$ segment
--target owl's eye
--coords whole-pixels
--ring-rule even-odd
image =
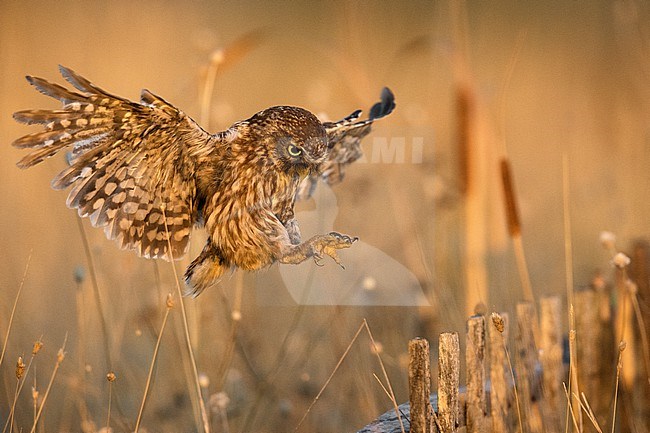
[[[290,156],[297,157],[301,155],[302,151],[303,150],[294,144],[290,144],[287,149]]]

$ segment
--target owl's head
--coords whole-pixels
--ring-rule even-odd
[[[326,159],[328,150],[326,131],[319,119],[309,111],[298,107],[284,106],[277,106],[259,112],[250,119],[251,124],[256,125],[259,132],[263,137],[268,156],[279,170],[290,175],[296,175],[303,177],[312,172],[316,171],[321,163]]]

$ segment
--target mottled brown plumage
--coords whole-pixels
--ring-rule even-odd
[[[73,91],[39,78],[27,76],[28,81],[42,93],[60,100],[63,104],[62,110],[29,110],[15,113],[14,118],[22,123],[46,125],[44,130],[14,140],[13,146],[32,149],[17,165],[24,169],[71,147],[69,166],[51,182],[55,189],[71,188],[66,205],[77,209],[81,217],[89,217],[93,226],[104,228],[107,237],[147,258],[179,259],[186,253],[192,226],[205,225],[209,238],[202,252],[188,267],[185,276],[190,294],[197,295],[219,278],[226,269],[236,266],[246,270],[257,270],[275,262],[299,263],[311,257],[317,260],[327,254],[340,264],[336,250],[350,247],[356,238],[333,232],[302,241],[294,215],[294,203],[299,190],[302,198],[311,195],[319,177],[331,185],[341,180],[346,166],[361,156],[360,140],[369,133],[373,121],[390,113],[394,107],[393,95],[384,88],[381,101],[373,106],[368,119],[359,121],[360,110],[336,123],[322,123],[310,112],[299,107],[281,106],[269,108],[214,135],[208,133],[181,111],[144,89],[139,104],[107,93],[69,69],[60,66],[61,73],[79,92]]]

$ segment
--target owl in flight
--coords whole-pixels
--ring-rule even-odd
[[[290,106],[276,106],[261,111],[221,132],[210,134],[184,113],[148,90],[142,90],[140,104],[108,93],[68,68],[59,67],[63,76],[78,92],[36,77],[26,76],[27,80],[40,92],[61,101],[64,106],[59,110],[30,110],[15,112],[14,119],[25,124],[44,124],[44,130],[21,137],[13,142],[14,147],[32,149],[17,163],[20,168],[31,167],[69,147],[69,166],[52,180],[54,189],[71,188],[66,204],[97,227],[103,227],[107,237],[116,240],[122,248],[135,250],[138,255],[149,258],[180,259],[188,249],[192,226],[205,226],[209,237],[201,253],[194,259],[184,274],[189,294],[196,296],[216,281],[228,268],[237,267],[247,270],[258,270],[275,262],[297,264],[311,258],[317,261],[326,254],[341,265],[336,250],[350,247],[358,238],[333,232],[303,241],[293,212],[296,196],[309,197],[319,178],[331,185],[341,180],[346,166],[361,156],[360,140],[370,132],[373,121],[389,114],[395,106],[393,94],[385,87],[381,94],[381,101],[372,106],[368,119],[360,120],[360,109],[338,122],[322,122],[308,110]]]

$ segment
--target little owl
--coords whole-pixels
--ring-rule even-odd
[[[54,189],[72,188],[67,199],[67,206],[78,209],[79,216],[88,217],[94,227],[103,227],[107,237],[147,258],[179,259],[187,251],[191,227],[204,225],[209,237],[201,253],[187,268],[185,276],[189,294],[196,296],[213,283],[229,268],[238,267],[247,270],[258,270],[275,262],[297,264],[311,257],[318,262],[325,254],[341,265],[336,250],[350,247],[358,238],[333,232],[303,241],[293,212],[296,196],[309,197],[319,178],[330,184],[341,180],[346,166],[361,156],[360,140],[370,132],[373,121],[389,114],[395,105],[392,93],[386,88],[382,91],[381,100],[372,107],[367,120],[359,120],[360,110],[337,122],[322,122],[308,110],[290,106],[270,107],[215,134],[210,134],[184,113],[151,92],[143,89],[140,104],[106,92],[68,68],[59,67],[63,77],[80,92],[72,91],[43,79],[30,76],[26,78],[39,92],[62,101],[61,110],[28,110],[15,113],[14,118],[19,122],[45,125],[45,130],[27,135],[13,142],[16,147],[33,149],[17,163],[20,168],[30,167],[70,147],[69,166],[52,180]]]

